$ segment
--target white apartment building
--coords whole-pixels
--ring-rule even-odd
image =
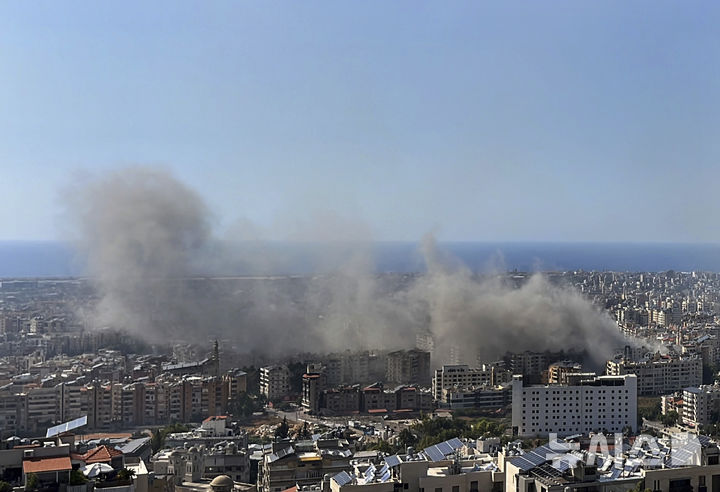
[[[601,376],[591,380],[584,380],[574,385],[536,385],[524,386],[522,376],[513,376],[512,387],[512,426],[518,436],[548,436],[551,432],[561,436],[587,433],[600,430],[611,432],[620,432],[628,426],[634,433],[637,429],[637,377],[633,375],[613,376]]]
[[[705,385],[698,387],[689,387],[684,389],[682,393],[682,406],[679,413],[683,424],[694,427],[710,424],[715,422],[714,414],[720,411],[720,387],[713,385]]]
[[[606,373],[613,376],[618,376],[628,374],[633,374],[637,376],[637,387],[638,395],[661,395],[681,390],[687,387],[698,387],[702,382],[702,359],[696,355],[686,357],[679,357],[657,356],[653,359],[640,361],[632,361],[625,358],[614,359],[607,362]]]
[[[273,365],[260,368],[260,392],[270,401],[280,399],[289,394],[290,390],[290,375],[287,366],[283,365]]]

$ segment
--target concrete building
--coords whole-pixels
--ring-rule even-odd
[[[695,428],[717,422],[720,414],[720,386],[714,385],[705,385],[698,387],[691,387],[685,388],[682,392],[682,404],[678,413],[682,424]]]
[[[439,406],[445,408],[467,408],[496,409],[503,408],[510,404],[510,389],[500,385],[511,381],[510,372],[495,363],[476,368],[472,368],[466,365],[444,365],[440,368],[435,370],[432,383],[432,391],[434,399]]]
[[[386,381],[398,384],[411,384],[426,387],[431,387],[431,377],[430,352],[413,349],[408,351],[402,350],[389,353],[387,357],[387,362]]]
[[[550,384],[567,384],[567,375],[569,374],[582,372],[582,364],[572,361],[566,360],[564,361],[559,361],[551,364],[548,368],[548,375],[547,382]]]
[[[680,448],[683,459],[674,460],[670,442],[660,442],[656,462],[667,463],[661,466],[654,465],[652,460],[643,459],[647,456],[642,449],[627,445],[627,452],[612,455],[599,453],[590,455],[587,450],[573,449],[571,443],[560,440],[538,448],[520,453],[506,448],[498,455],[498,464],[504,471],[504,492],[602,492],[640,490],[649,490],[660,492],[708,491],[720,489],[720,452],[715,444],[710,442],[694,444],[691,439],[685,444],[673,441],[673,445]]]
[[[548,367],[548,354],[528,351],[520,353],[513,353],[508,355],[508,367],[513,375],[520,374],[524,376],[529,381],[535,381],[539,382],[542,374]]]
[[[400,490],[411,492],[502,492],[504,483],[504,476],[490,455],[477,452],[473,449],[467,449],[470,453],[460,452],[458,459],[438,455],[439,460],[431,461],[417,454],[405,454],[386,457],[380,464],[369,461],[354,463],[351,469],[331,477],[328,484],[323,483],[323,491],[336,492],[396,492]]]
[[[272,365],[260,368],[260,392],[270,401],[279,400],[290,394],[289,371],[286,365]]]
[[[320,411],[322,391],[325,389],[325,367],[318,363],[307,364],[306,372],[302,378],[302,406],[304,410],[312,414],[316,414]]]
[[[512,389],[510,385],[503,386],[483,386],[475,388],[461,389],[443,389],[438,404],[441,408],[458,409],[463,409],[472,408],[490,411],[498,410],[506,408],[511,405],[512,399]]]
[[[265,492],[281,492],[296,486],[305,486],[319,484],[326,474],[334,475],[348,468],[353,453],[350,449],[348,441],[341,439],[319,439],[315,441],[284,441],[272,443],[271,452],[264,455],[259,464],[258,475],[258,491]]]
[[[551,432],[561,436],[576,434],[584,434],[601,430],[612,432],[621,432],[626,428],[637,431],[637,377],[633,375],[615,376],[601,376],[591,380],[581,381],[576,385],[534,385],[524,386],[523,377],[518,375],[513,377],[512,388],[512,424],[514,433],[519,436],[548,436]]]
[[[443,390],[463,390],[483,386],[490,386],[495,385],[494,377],[494,368],[471,368],[467,365],[444,365],[434,371],[432,382],[432,390],[433,396],[437,401],[442,400]]]
[[[638,361],[621,357],[607,361],[606,374],[614,376],[619,376],[629,374],[637,375],[638,396],[653,395],[657,396],[681,390],[686,387],[698,387],[702,382],[702,359],[697,355],[678,357],[656,355],[650,359]]]

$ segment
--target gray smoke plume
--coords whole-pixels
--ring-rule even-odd
[[[329,247],[327,257],[346,259],[328,266],[321,274],[298,277],[198,279],[197,275],[273,269],[282,269],[288,260],[279,248],[259,240],[239,242],[220,241],[210,235],[210,213],[200,197],[166,172],[136,167],[91,180],[74,190],[71,210],[78,244],[87,261],[89,274],[96,281],[100,297],[95,314],[98,324],[125,329],[155,342],[181,340],[206,343],[210,337],[225,338],[244,350],[279,355],[287,353],[413,347],[417,333],[432,333],[440,356],[434,364],[441,363],[451,347],[459,347],[465,362],[496,359],[507,351],[572,349],[585,352],[599,366],[624,342],[611,318],[572,289],[553,285],[540,274],[517,286],[502,275],[477,276],[461,263],[438,250],[432,237],[425,238],[422,249],[428,271],[421,275],[376,275],[369,243],[336,244]]]
[[[101,299],[96,309],[97,324],[113,326],[148,336],[154,341],[163,339],[194,318],[193,306],[186,303],[188,292],[184,279],[192,273],[192,264],[208,241],[209,231],[208,211],[203,202],[196,194],[164,171],[145,168],[131,168],[87,181],[72,191],[70,202],[76,243],[87,265],[88,273],[96,282]]]
[[[586,354],[590,365],[601,368],[617,348],[627,343],[608,314],[592,304],[571,288],[551,284],[543,274],[535,274],[518,286],[511,284],[506,276],[492,275],[479,279],[460,263],[441,259],[433,238],[426,238],[423,244],[428,272],[415,287],[412,296],[427,303],[431,319],[431,331],[441,352],[453,347],[459,348],[463,359],[473,361],[476,355],[480,360],[489,361],[507,352],[568,350]]]

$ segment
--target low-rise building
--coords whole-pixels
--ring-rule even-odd
[[[319,439],[315,441],[284,441],[273,443],[271,452],[265,454],[259,464],[258,477],[258,490],[262,492],[280,492],[296,486],[304,486],[317,484],[321,482],[326,474],[334,475],[349,468],[350,461],[352,454],[348,441],[343,439]]]

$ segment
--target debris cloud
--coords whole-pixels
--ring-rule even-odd
[[[247,272],[283,271],[289,259],[279,248],[255,238],[251,241],[222,241],[212,235],[212,215],[200,196],[169,173],[158,169],[137,167],[114,172],[78,183],[68,199],[75,241],[88,266],[88,274],[96,283],[100,298],[94,314],[96,325],[107,325],[126,330],[154,342],[182,340],[207,343],[208,337],[221,337],[246,350],[277,356],[306,351],[315,353],[379,348],[411,348],[418,333],[431,333],[438,348],[434,364],[445,362],[452,348],[467,363],[495,360],[508,351],[567,349],[585,353],[599,367],[624,341],[611,317],[569,287],[557,286],[539,273],[518,284],[503,273],[478,275],[441,250],[430,235],[420,243],[427,271],[415,275],[377,274],[370,240],[326,245],[334,263],[315,275],[253,278],[203,278],[213,274],[231,275],[240,268]],[[255,237],[250,222],[250,233],[236,232],[240,237]]]

